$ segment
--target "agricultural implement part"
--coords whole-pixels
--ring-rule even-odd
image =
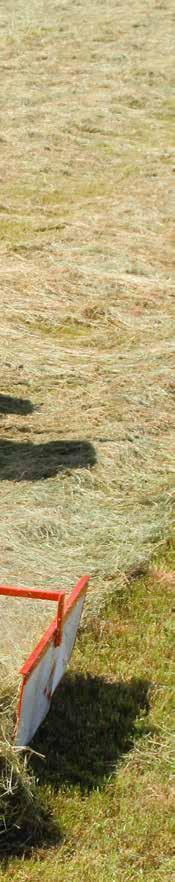
[[[57,614],[20,670],[22,680],[17,710],[17,717],[15,731],[15,742],[17,747],[24,747],[29,743],[48,712],[53,694],[64,674],[72,653],[81,616],[88,583],[88,576],[83,576],[74,587],[70,595],[66,596],[65,592],[0,586],[0,595],[29,599],[53,601],[57,603]]]

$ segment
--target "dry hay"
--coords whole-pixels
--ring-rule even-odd
[[[173,404],[174,400],[173,367],[174,334],[172,201],[171,190],[173,177],[172,32],[173,4],[133,2],[102,5],[99,0],[91,5],[67,1],[58,6],[54,0],[14,4],[10,0],[1,6],[0,17],[3,36],[1,59],[1,241],[0,245],[1,311],[1,392],[1,430],[0,449],[1,471],[1,583],[69,589],[82,572],[90,572],[91,581],[87,615],[98,614],[110,592],[123,596],[128,569],[137,567],[167,535],[172,521],[173,485]],[[8,684],[14,688],[17,670],[52,613],[43,607],[17,604],[1,600],[2,663]]]

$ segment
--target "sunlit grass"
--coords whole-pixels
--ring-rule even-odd
[[[18,762],[11,780],[13,719],[16,700],[18,669],[48,621],[49,610],[10,604],[1,599],[1,670],[5,688],[2,697],[2,754],[7,756],[5,783],[8,811],[13,802],[13,822],[20,826],[22,799],[28,799],[21,848],[28,839],[41,845],[48,822],[53,847],[43,862],[13,862],[2,873],[2,880],[45,882],[77,882],[81,879],[129,882],[142,878],[147,882],[172,882],[171,831],[171,775],[172,763],[171,730],[172,683],[170,669],[173,637],[171,599],[173,561],[157,562],[158,577],[144,578],[151,558],[160,552],[172,528],[174,496],[174,385],[173,216],[174,136],[172,87],[173,51],[172,2],[168,9],[156,4],[149,8],[140,0],[128,0],[126,7],[109,0],[107,7],[96,0],[90,7],[68,0],[59,8],[51,0],[1,5],[1,104],[0,171],[1,394],[19,402],[17,408],[0,401],[1,553],[1,583],[70,588],[83,571],[91,575],[82,633],[74,656],[73,670],[115,682],[146,676],[153,686],[147,726],[138,705],[138,720],[132,722],[132,749],[110,772],[100,786],[96,779],[91,793],[82,798],[79,773],[78,783],[61,782],[56,797],[48,780],[38,791],[29,772]],[[76,444],[70,461],[63,444],[72,441]],[[77,462],[77,442],[85,445]],[[55,833],[48,818],[54,814]],[[75,688],[71,680],[66,695]],[[22,832],[15,833],[20,846]],[[140,582],[132,582],[140,571]],[[2,830],[6,813],[2,808]],[[59,847],[54,845],[59,830]]]
[[[171,879],[174,864],[173,805],[174,746],[173,733],[173,697],[174,689],[172,655],[173,646],[172,621],[172,567],[174,563],[173,541],[157,559],[147,575],[127,582],[123,596],[112,598],[101,616],[94,617],[93,622],[80,632],[72,660],[70,672],[54,697],[49,715],[32,742],[35,753],[28,755],[27,769],[23,769],[23,761],[15,757],[10,747],[6,746],[7,763],[6,770],[7,791],[4,795],[4,816],[8,830],[8,865],[4,865],[0,879],[31,879],[48,881],[50,872],[54,880],[79,879],[85,871],[85,859],[89,882],[102,871],[102,878],[112,880],[117,872],[121,881],[142,877],[146,880]],[[21,850],[25,852],[25,862],[9,855]],[[1,834],[1,846],[7,852],[5,832]],[[36,851],[31,855],[32,842]]]

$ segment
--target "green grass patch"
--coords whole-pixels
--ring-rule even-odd
[[[73,657],[71,669],[55,694],[49,714],[33,740],[32,746],[34,753],[26,752],[25,763],[23,758],[11,761],[17,768],[11,772],[11,786],[4,802],[4,830],[1,837],[1,852],[4,857],[0,879],[48,881],[51,876],[55,882],[84,878],[86,864],[88,882],[92,882],[102,874],[103,881],[117,878],[123,882],[141,878],[154,882],[172,880],[174,843],[173,800],[173,777],[174,767],[173,744],[173,597],[170,586],[175,554],[172,540],[147,575],[129,580],[122,604],[113,599],[103,611],[103,617],[96,617],[85,630],[81,630]],[[22,846],[24,861],[21,866],[20,850]]]

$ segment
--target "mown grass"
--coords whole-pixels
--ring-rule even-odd
[[[31,767],[14,767],[14,816],[16,849],[29,840],[41,842],[45,823],[49,825],[53,850],[41,867],[46,878],[76,880],[80,877],[129,880],[133,878],[172,879],[172,859],[163,843],[158,850],[158,816],[162,816],[160,831],[165,830],[172,790],[158,787],[158,771],[169,751],[169,719],[165,684],[160,691],[153,684],[161,677],[169,676],[166,647],[172,645],[171,612],[164,630],[161,618],[162,664],[156,628],[173,591],[161,574],[160,583],[131,582],[134,574],[146,571],[150,557],[159,551],[172,530],[174,493],[174,340],[173,235],[174,131],[172,86],[173,72],[173,3],[147,4],[140,0],[104,4],[96,0],[91,5],[65,0],[60,7],[54,0],[31,0],[30,4],[9,0],[0,7],[1,34],[0,239],[1,324],[0,475],[1,518],[0,523],[1,583],[70,588],[82,572],[90,572],[90,584],[84,620],[85,636],[81,636],[74,664],[84,678],[82,720],[91,695],[102,703],[106,729],[109,735],[104,703],[111,704],[106,681],[150,680],[151,709],[156,707],[155,734],[136,736],[146,711],[129,685],[122,692],[124,707],[121,711],[121,687],[115,695],[125,737],[117,742],[113,733],[110,760],[118,770],[109,784],[104,751],[104,774],[95,775],[94,788],[82,794],[82,776],[89,788],[87,764],[78,763],[77,783],[66,780],[70,751],[68,744],[63,765],[65,780],[59,782],[59,791],[54,800],[50,781],[35,789]],[[2,697],[2,756],[7,760],[2,799],[9,804],[8,783],[11,779],[11,741],[18,680],[18,669],[48,621],[50,610],[1,599],[1,679],[5,685]],[[2,870],[20,881],[40,872],[39,865],[27,860]],[[68,680],[65,694],[70,708],[70,693],[78,699],[81,681]],[[117,826],[114,806],[122,790],[123,827]],[[25,791],[26,817],[22,838],[18,823]],[[123,760],[127,737],[134,745]],[[78,751],[88,752],[81,733]],[[149,813],[154,816],[153,835],[149,832]],[[88,816],[92,827],[88,844],[86,825]],[[76,848],[76,839],[84,842],[80,855]],[[110,819],[110,793],[113,807],[114,827]],[[55,848],[59,825],[62,844]],[[116,666],[116,648],[119,642],[120,664]],[[115,841],[110,856],[110,835]],[[71,846],[71,816],[73,820],[73,842]],[[135,718],[137,698],[139,725]],[[86,672],[94,680],[86,682]]]
[[[55,695],[49,715],[35,737],[31,746],[36,753],[27,753],[27,767],[23,771],[23,760],[18,759],[18,786],[11,775],[12,792],[4,800],[8,833],[1,835],[2,868],[0,875],[1,880],[47,882],[52,877],[55,882],[68,879],[78,882],[80,878],[111,880],[118,878],[123,882],[142,878],[147,881],[173,880],[174,864],[174,738],[173,610],[174,604],[172,569],[174,565],[174,545],[172,540],[159,559],[155,560],[147,575],[129,580],[124,598],[113,598],[101,617],[96,618],[89,628],[81,630],[72,660],[71,669]]]

